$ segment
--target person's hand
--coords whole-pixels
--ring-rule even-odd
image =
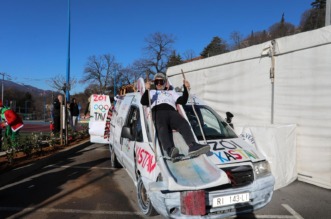
[[[145,89],[148,90],[150,89],[151,85],[149,81],[148,80],[145,84]]]
[[[190,85],[189,81],[185,80],[183,80],[184,86],[188,89],[190,89]]]

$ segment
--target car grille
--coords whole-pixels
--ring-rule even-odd
[[[231,182],[232,187],[239,187],[247,185],[253,182],[254,180],[254,175],[253,170],[251,166],[240,166],[238,167],[222,168],[222,169],[227,175]]]

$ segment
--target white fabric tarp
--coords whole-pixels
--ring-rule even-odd
[[[329,77],[331,66],[331,26],[315,30],[277,39],[274,45],[275,57],[275,79],[273,88],[270,77],[270,70],[272,65],[271,52],[271,41],[262,44],[196,61],[168,68],[167,73],[173,85],[181,86],[183,77],[181,71],[185,72],[186,77],[191,83],[191,92],[196,94],[217,111],[223,117],[226,111],[230,111],[235,115],[233,123],[248,124],[254,126],[275,124],[280,125],[296,124],[296,139],[297,157],[296,163],[299,180],[311,183],[326,188],[331,188],[331,87],[331,77]]]
[[[286,186],[292,182],[297,178],[296,155],[296,150],[295,143],[296,139],[295,130],[296,125],[277,125],[255,126],[247,125],[242,127],[239,126],[235,128],[236,133],[242,137],[245,141],[254,147],[258,150],[265,156],[268,161],[270,165],[272,174],[275,178],[275,190]]]

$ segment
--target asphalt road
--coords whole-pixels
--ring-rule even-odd
[[[41,219],[46,218],[50,219],[83,218],[146,218],[141,213],[138,207],[134,185],[124,169],[110,169],[108,146],[100,144],[86,144],[75,149],[59,155],[55,158],[49,159],[38,166],[28,167],[0,176],[0,181],[11,176],[9,174],[15,175],[10,182],[0,185],[0,218],[16,218]],[[305,183],[297,181],[286,187],[275,191],[271,202],[263,209],[241,218],[272,218],[277,219],[281,218],[306,219],[326,219],[331,217],[331,191]],[[156,216],[152,219],[160,219],[162,216]]]

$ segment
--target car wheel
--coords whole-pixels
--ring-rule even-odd
[[[122,165],[118,162],[116,154],[115,154],[113,146],[109,145],[110,154],[111,166],[113,168],[120,168],[121,166]]]
[[[137,197],[139,206],[143,213],[147,216],[154,216],[158,214],[154,207],[153,206],[150,200],[145,187],[141,178],[142,177],[139,177],[137,185]]]

